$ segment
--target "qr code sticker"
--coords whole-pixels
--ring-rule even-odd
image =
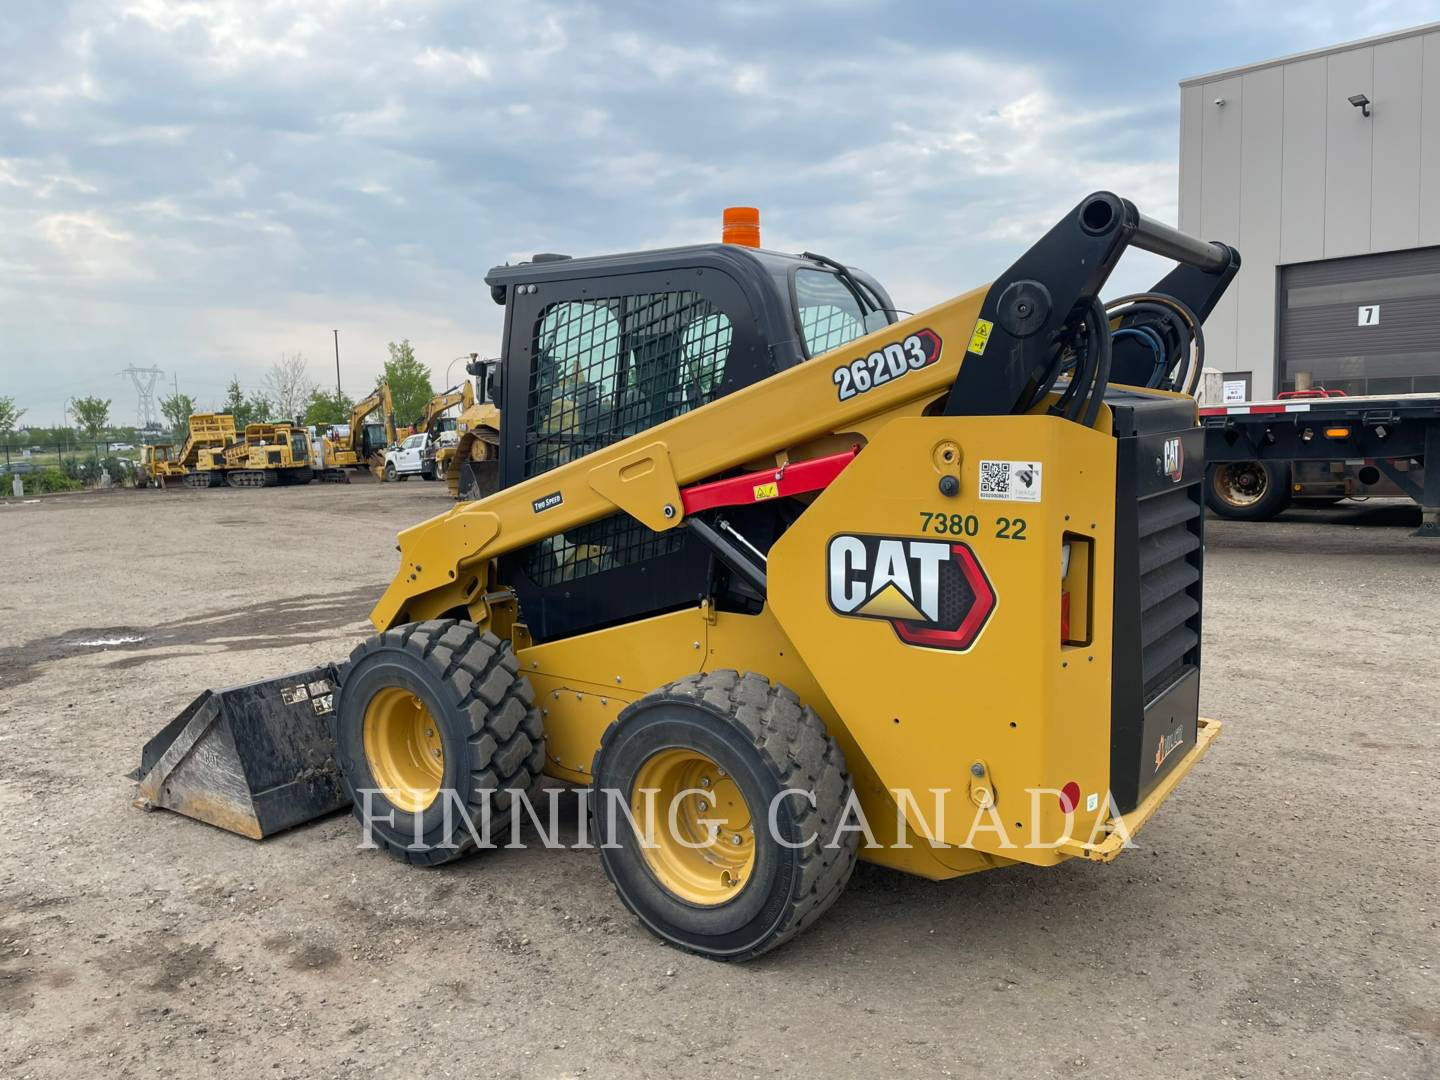
[[[998,461],[982,460],[979,464],[979,496],[981,500],[1000,501],[1040,502],[1042,489],[1042,466],[1040,462],[1026,461]]]

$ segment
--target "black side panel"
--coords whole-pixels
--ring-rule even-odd
[[[1203,431],[1193,426],[1193,403],[1171,399],[1146,399],[1129,395],[1114,403],[1118,443],[1112,701],[1111,790],[1122,813],[1131,810],[1195,743],[1198,703],[1203,567]]]

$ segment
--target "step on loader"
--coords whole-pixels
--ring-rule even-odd
[[[1113,860],[1212,744],[1220,725],[1200,717],[1203,447],[1192,395],[1203,362],[1203,324],[1238,269],[1239,255],[1143,217],[1129,201],[1103,191],[1081,201],[996,281],[914,315],[900,313],[872,275],[824,256],[763,250],[755,211],[727,212],[726,243],[590,258],[546,256],[492,270],[486,280],[506,319],[498,392],[500,489],[400,533],[400,570],[371,613],[376,632],[334,669],[334,697],[313,694],[311,673],[206,695],[147,747],[142,799],[254,836],[271,830],[256,807],[279,785],[290,794],[283,826],[350,804],[374,843],[415,864],[437,865],[506,839],[542,775],[588,791],[588,837],[623,902],[658,938],[708,957],[740,961],[777,946],[811,923],[840,895],[858,858],[937,880],[1008,865]],[[1098,297],[1119,257],[1133,245],[1179,263],[1149,291],[1105,304]],[[218,812],[205,797],[207,773],[231,795]]]

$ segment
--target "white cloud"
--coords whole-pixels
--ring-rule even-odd
[[[458,77],[483,80],[490,77],[490,64],[474,50],[468,49],[458,51],[446,48],[426,47],[416,58],[415,62],[421,69],[446,78]]]
[[[903,303],[928,304],[992,276],[1089,189],[1112,188],[1157,217],[1174,220],[1178,78],[1422,20],[1423,3],[1303,3],[1280,14],[1234,0],[1197,22],[1192,4],[1168,0],[1113,9],[1132,31],[1120,43],[1084,8],[1055,5],[1044,20],[1020,20],[1004,7],[918,3],[737,3],[709,8],[702,31],[684,6],[564,0],[480,4],[462,0],[57,0],[14,7],[0,54],[0,318],[8,337],[0,393],[20,395],[36,418],[54,414],[80,372],[107,379],[117,348],[205,388],[222,371],[256,378],[280,351],[325,355],[331,327],[340,326],[347,369],[376,371],[388,340],[409,335],[440,374],[451,355],[494,346],[501,319],[480,281],[489,265],[543,250],[595,253],[715,239],[723,205],[760,205],[767,244],[824,251],[875,271]]]

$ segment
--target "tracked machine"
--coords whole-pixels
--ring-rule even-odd
[[[994,283],[904,318],[873,276],[824,256],[762,250],[756,221],[734,221],[726,243],[593,258],[545,258],[492,270],[486,280],[505,314],[498,491],[401,532],[399,572],[371,613],[376,632],[340,664],[202,696],[144,749],[140,796],[255,837],[350,804],[377,842],[413,864],[436,865],[467,854],[524,812],[521,796],[545,776],[591,791],[591,840],[622,901],[661,939],[715,959],[748,959],[794,936],[836,900],[859,858],[937,880],[1008,865],[1113,860],[1212,744],[1220,725],[1199,717],[1203,446],[1193,398],[1195,338],[1239,266],[1238,254],[1144,218],[1129,201],[1103,191],[1081,201]],[[1105,304],[1098,296],[1118,259],[1132,245],[1180,263],[1148,292]]]
[[[223,463],[224,450],[236,441],[236,427],[233,414],[192,414],[188,419],[187,439],[172,461],[158,473],[163,482],[178,477],[186,487],[201,488],[216,486],[223,482],[223,465],[216,467],[217,459]]]
[[[466,363],[466,370],[475,382],[474,401],[457,416],[454,443],[443,443],[435,448],[433,472],[436,478],[446,482],[454,499],[473,500],[491,494],[499,488],[499,462],[500,416],[498,401],[500,359],[476,358]]]
[[[230,487],[249,488],[308,483],[313,479],[313,456],[308,432],[302,427],[286,423],[253,423],[246,426],[242,438],[224,450],[222,465],[218,455],[216,469],[223,471],[225,481]]]

